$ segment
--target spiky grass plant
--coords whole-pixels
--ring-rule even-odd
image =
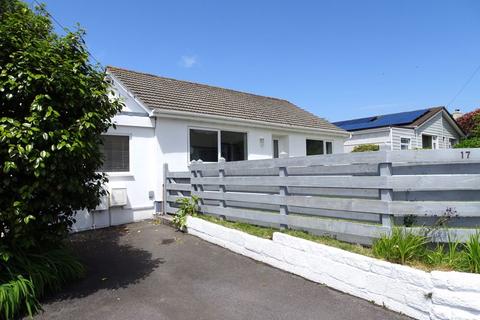
[[[33,252],[24,253],[19,251],[7,259],[0,262],[0,305],[0,318],[11,319],[19,312],[26,312],[31,316],[41,308],[38,299],[47,292],[55,291],[59,290],[62,286],[70,281],[83,277],[85,271],[84,267],[70,251],[66,247],[62,247],[46,251],[41,253]]]
[[[374,242],[372,249],[375,256],[393,262],[404,264],[407,262],[422,260],[426,253],[426,244],[428,243],[428,239],[422,235],[415,234],[403,228],[396,227],[392,229],[391,235],[383,235],[381,238]]]
[[[465,256],[468,267],[468,271],[476,273],[480,273],[480,233],[477,231],[476,233],[470,236],[468,240],[464,245]]]

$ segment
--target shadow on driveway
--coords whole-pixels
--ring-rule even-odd
[[[188,319],[220,320],[231,319],[314,319],[397,320],[409,318],[384,309],[368,302],[342,293],[236,254],[192,236],[180,233],[165,225],[156,225],[151,222],[142,222],[129,225],[80,233],[71,236],[72,245],[88,267],[87,278],[72,284],[59,294],[46,298],[43,302],[44,312],[36,316],[37,319],[100,319],[104,320],[153,319],[179,320]]]

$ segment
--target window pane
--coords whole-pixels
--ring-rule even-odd
[[[307,139],[306,142],[306,152],[307,156],[310,155],[317,155],[324,154],[324,147],[323,140],[311,140]]]
[[[247,146],[247,134],[242,132],[238,132],[222,131],[221,134],[221,139],[222,157],[227,161],[235,161],[246,160]]]
[[[327,154],[331,154],[333,153],[333,149],[332,142],[326,142],[326,152]]]
[[[102,137],[103,145],[99,146],[104,157],[104,161],[103,165],[101,169],[104,172],[129,172],[129,136],[103,135]]]
[[[196,129],[190,129],[190,161],[197,160],[201,160],[207,162],[218,162],[218,135],[217,131],[200,130]]]
[[[401,138],[401,150],[406,150],[410,149],[410,139],[408,138]]]
[[[279,140],[275,139],[273,141],[273,158],[279,158]]]
[[[432,136],[424,135],[422,135],[422,148],[425,149],[432,149]]]

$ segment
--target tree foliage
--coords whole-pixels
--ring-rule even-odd
[[[477,109],[473,111],[465,114],[456,120],[458,124],[467,135],[468,136],[472,135],[476,136],[480,136],[480,109]]]
[[[104,192],[102,186],[106,181],[106,177],[97,171],[103,162],[99,146],[101,142],[100,135],[112,125],[111,119],[121,108],[121,102],[112,98],[112,93],[103,70],[90,63],[83,37],[83,30],[67,31],[63,37],[54,33],[48,14],[42,6],[32,10],[25,4],[17,0],[0,0],[0,220],[1,254],[5,262],[15,251],[56,243],[66,235],[74,220],[73,215],[76,210],[95,208],[99,198]]]
[[[458,148],[480,148],[480,108],[471,112],[467,113],[458,119],[456,120],[459,125],[468,136],[453,147]]]

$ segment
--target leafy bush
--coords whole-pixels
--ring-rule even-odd
[[[174,216],[173,223],[180,231],[184,231],[186,226],[186,222],[187,216],[196,215],[198,210],[198,204],[199,198],[196,196],[192,196],[189,198],[182,198],[176,201],[181,205],[179,209]]]
[[[63,37],[54,33],[48,14],[43,7],[37,7],[35,11],[30,10],[26,4],[17,0],[2,0],[0,4],[0,113],[0,233],[3,246],[2,255],[12,255],[18,250],[26,250],[49,243],[57,243],[67,235],[69,227],[73,224],[75,210],[94,209],[105,192],[102,187],[107,178],[97,170],[102,166],[102,156],[99,147],[102,135],[112,124],[111,118],[121,109],[121,103],[110,96],[111,89],[102,70],[90,64],[83,38],[83,31],[69,32]]]
[[[39,298],[48,292],[59,290],[63,284],[83,276],[85,272],[83,265],[79,262],[67,248],[62,246],[62,247],[49,250],[43,253],[30,252],[28,253],[18,252],[6,261],[0,259],[0,318],[9,319],[14,318],[15,314],[21,311],[25,311],[31,316],[40,309]]]
[[[385,259],[389,261],[404,264],[408,261],[420,260],[424,258],[426,253],[426,245],[428,241],[425,236],[415,234],[403,228],[396,227],[392,229],[391,235],[384,235],[379,239],[374,242],[372,249],[375,256]]]
[[[353,148],[352,152],[364,152],[375,151],[379,151],[379,146],[374,144],[360,144],[362,145],[358,145]]]
[[[480,148],[480,137],[472,137],[470,138],[462,139],[461,141],[453,146],[455,148]]]
[[[94,209],[105,192],[101,186],[107,181],[105,175],[97,172],[103,162],[100,150],[101,136],[112,124],[112,117],[121,110],[122,104],[111,95],[111,90],[104,71],[90,63],[83,38],[84,31],[67,32],[63,37],[55,34],[48,14],[42,5],[33,10],[20,0],[0,0],[0,229],[0,318],[11,318],[19,309],[24,309],[31,314],[39,308],[37,298],[47,291],[58,289],[62,283],[81,275],[83,268],[61,245],[74,221],[74,212],[83,209]]]

